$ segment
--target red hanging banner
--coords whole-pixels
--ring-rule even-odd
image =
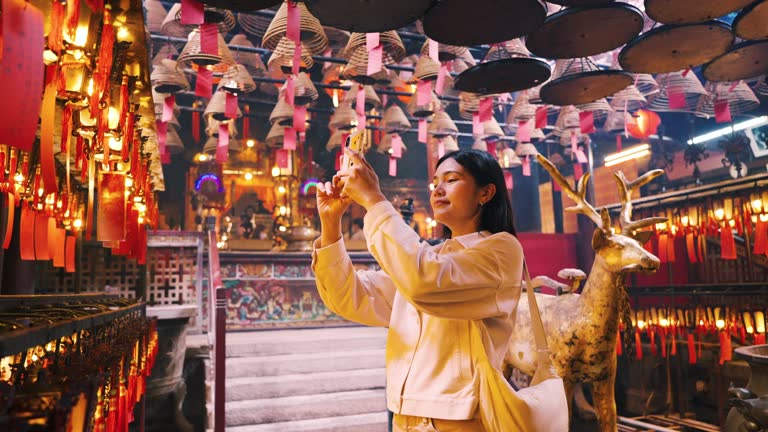
[[[200,25],[200,53],[215,56],[219,56],[218,41],[219,34],[218,31],[218,24],[205,23]]]
[[[15,214],[15,196],[10,192],[5,193],[6,215],[6,224],[3,239],[3,249],[7,250],[10,244],[12,238],[14,222]]]
[[[226,91],[225,112],[225,117],[229,119],[236,119],[238,112],[238,96],[235,94]]]
[[[580,131],[584,134],[587,134],[595,132],[594,121],[594,116],[592,111],[580,111],[579,114]]]
[[[204,23],[204,5],[200,2],[196,0],[182,0],[181,5],[181,11],[180,22],[184,25],[199,25]]]
[[[35,256],[35,260],[50,260],[50,253],[48,248],[49,244],[48,237],[49,225],[48,223],[49,217],[43,214],[38,212],[35,218],[34,246]]]
[[[195,91],[195,95],[198,96],[209,99],[212,97],[212,90],[213,72],[210,70],[204,68],[200,68],[197,72],[196,76]]]
[[[43,15],[40,10],[31,3],[23,0],[1,0],[0,28],[2,32],[0,38],[0,93],[3,97],[3,106],[14,108],[3,110],[3,114],[0,118],[0,142],[25,151],[31,151],[36,135],[39,116],[41,111],[44,71],[41,61],[44,49],[44,32]]]
[[[693,233],[687,233],[685,237],[686,241],[686,249],[689,263],[693,264],[698,262],[697,258],[695,241],[695,237]]]
[[[125,239],[126,212],[125,187],[125,174],[116,172],[101,172],[99,175],[99,181],[97,207],[98,216],[97,223],[97,240],[102,242],[113,241],[119,241]]]
[[[66,237],[65,250],[65,268],[66,272],[71,273],[75,272],[76,242],[76,237],[71,235]]]
[[[541,106],[536,109],[535,114],[535,129],[541,129],[547,127],[547,120],[548,108],[545,106]]]
[[[688,356],[689,364],[696,364],[697,360],[696,353],[696,349],[694,337],[693,333],[687,333],[687,342]]]
[[[728,100],[716,100],[714,104],[715,117],[716,123],[728,123],[732,121]]]

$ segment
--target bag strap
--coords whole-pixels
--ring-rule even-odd
[[[535,296],[533,287],[525,259],[523,262],[523,272],[526,283],[526,289],[528,297],[532,328],[537,351],[541,352],[549,349],[543,324]]]

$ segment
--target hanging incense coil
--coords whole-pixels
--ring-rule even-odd
[[[442,103],[439,99],[434,91],[431,91],[430,101],[425,105],[417,105],[418,101],[418,95],[413,94],[410,101],[407,106],[406,109],[413,117],[424,118],[431,116],[435,112],[441,110],[443,107]]]
[[[542,60],[532,58],[520,39],[516,39],[492,45],[481,63],[462,72],[457,76],[455,85],[458,90],[484,94],[514,92],[531,88],[544,83],[550,78],[550,66]]]
[[[188,41],[177,60],[179,66],[184,67],[203,67],[220,74],[224,74],[228,68],[236,64],[233,57],[221,34],[217,34],[218,55],[201,53],[200,38],[200,31],[196,29],[189,34]]]
[[[493,117],[491,119],[482,123],[483,130],[482,134],[478,135],[474,135],[475,138],[487,141],[490,140],[495,140],[505,135],[499,124]]]
[[[229,42],[231,49],[233,58],[236,63],[243,65],[251,76],[261,77],[265,74],[266,68],[262,60],[261,55],[255,52],[251,52],[233,47],[241,47],[255,49],[255,47],[248,39],[246,35],[242,34],[237,34]]]
[[[363,86],[365,97],[364,111],[369,111],[375,108],[379,108],[381,105],[381,101],[379,97],[372,86],[366,85],[368,86]],[[357,97],[359,90],[359,85],[352,85],[350,89],[346,94],[344,100],[347,104],[348,102],[352,108],[357,108]]]
[[[409,82],[414,83],[418,81],[432,81],[437,79],[441,65],[427,55],[421,55],[416,63],[413,74]]]
[[[624,132],[626,123],[630,120],[632,115],[627,111],[620,110],[616,110],[608,114],[608,116],[603,126],[602,130],[609,133],[616,132]]]
[[[291,125],[293,122],[294,111],[294,107],[288,104],[288,103],[285,99],[284,91],[281,91],[278,97],[277,103],[275,105],[269,117],[269,121],[273,124],[278,123],[282,125]]]
[[[293,3],[294,6],[299,8],[300,16],[300,37],[302,44],[308,51],[310,55],[318,55],[324,52],[328,47],[328,40],[321,24],[307,9],[305,3]],[[262,38],[262,47],[271,50],[275,50],[278,46],[283,38],[286,38],[288,11],[288,2],[284,2],[280,7],[268,27]]]
[[[343,134],[348,132],[336,129],[333,129],[329,138],[326,144],[326,151],[331,151],[335,148],[339,147],[343,147],[344,143],[343,142]],[[384,138],[382,138],[383,143]]]
[[[458,144],[454,136],[450,135],[433,135],[428,138],[429,144],[433,146],[434,149],[438,144],[442,142],[443,148],[446,153],[459,150]]]
[[[273,51],[267,63],[270,69],[277,67],[281,68],[284,72],[289,73],[292,68],[294,55],[295,43],[284,36]],[[300,69],[305,71],[309,69],[314,65],[314,61],[310,52],[302,41],[301,58],[301,62]]]
[[[539,153],[535,146],[531,143],[518,143],[515,149],[515,153],[518,157],[535,156]]]
[[[198,25],[181,24],[181,3],[174,3],[168,12],[161,25],[161,33],[174,37],[186,38],[193,30],[198,29]],[[204,22],[210,24],[216,24],[220,34],[228,34],[236,25],[234,14],[230,10],[207,6],[204,9]]]
[[[334,112],[331,117],[329,126],[336,129],[347,130],[351,129],[357,126],[357,116],[355,112],[348,103],[342,103]]]
[[[468,48],[465,46],[457,46],[438,43],[438,60],[441,62],[453,61],[454,60],[462,57],[468,52]],[[421,51],[420,50],[422,56],[429,56],[429,39],[427,39],[422,46]]]
[[[696,113],[699,98],[707,93],[699,80],[694,73],[688,73],[684,76],[682,71],[659,75],[657,78],[660,88],[658,92],[648,98],[648,109],[659,112],[685,112]],[[669,93],[670,89],[676,92],[683,94],[685,101],[685,106],[680,108],[669,108]]]
[[[527,121],[535,117],[536,111],[541,105],[535,105],[530,102],[529,90],[524,90],[519,93],[508,114],[506,122],[508,123],[516,124],[522,121]]]
[[[215,120],[224,121],[228,120],[225,114],[226,108],[226,101],[228,92],[224,91],[222,87],[219,87],[213,94],[211,99],[208,103],[204,112],[204,117],[212,116]],[[237,110],[237,118],[242,118],[242,112],[238,105]]]
[[[217,150],[218,144],[218,138],[214,136],[209,136],[202,150],[203,153],[211,155],[215,155]],[[228,144],[228,153],[239,153],[242,151],[242,147],[239,141],[235,137],[230,136]]]
[[[318,99],[319,95],[315,86],[306,72],[300,72],[294,81],[294,103],[297,105],[307,105]],[[280,88],[280,92],[283,93],[287,90],[287,80]]]
[[[631,85],[623,90],[615,94],[611,98],[610,106],[613,110],[630,111],[634,111],[643,107],[647,104],[647,100],[635,85]]]
[[[387,31],[379,34],[379,41],[383,48],[382,65],[386,66],[388,65],[397,64],[405,58],[406,54],[406,50],[399,36],[396,31]],[[357,59],[359,64],[367,65],[368,61],[368,54],[366,44],[366,33],[352,33],[344,51],[344,57],[350,61]]]
[[[437,137],[452,136],[456,136],[458,133],[458,128],[454,122],[445,111],[437,111],[434,115],[428,129],[429,134]]]
[[[224,75],[220,83],[220,87],[224,88],[229,91],[236,91],[245,93],[249,93],[254,91],[258,88],[244,65],[236,64],[228,69]]]
[[[472,119],[474,113],[478,113],[480,101],[480,96],[476,94],[467,92],[459,92],[459,114],[461,118],[468,119]]]
[[[393,104],[387,108],[383,116],[382,121],[384,129],[389,133],[396,132],[401,132],[410,129],[411,125],[407,117],[401,108],[397,105]]]
[[[753,40],[768,39],[768,26],[765,25],[768,23],[768,0],[760,0],[753,3],[743,9],[733,21],[733,25],[734,33],[741,39]]]
[[[553,135],[561,137],[570,137],[572,131],[576,131],[577,134],[581,134],[580,129],[579,110],[572,106],[566,106],[560,111],[553,130]]]
[[[540,92],[541,99],[546,103],[561,106],[582,104],[592,102],[601,98],[608,97],[622,90],[633,83],[632,74],[623,71],[611,70],[601,70],[588,58],[581,59],[557,60],[551,80],[541,87]]]
[[[146,18],[147,30],[151,33],[158,33],[162,32],[162,25],[167,15],[167,12],[159,0],[144,0],[144,7],[146,11]]]
[[[154,57],[153,56],[152,63],[154,65],[160,63],[164,59],[169,59],[176,58],[179,53],[179,49],[175,45],[177,44],[171,43],[166,43],[161,45]],[[184,46],[179,45],[180,49]]]
[[[381,139],[380,142],[377,146],[377,152],[381,154],[391,153],[392,145],[393,135],[399,135],[396,133],[390,132],[384,134]],[[406,145],[402,142],[401,149],[403,153],[407,151]]]
[[[752,90],[746,83],[742,82],[733,83],[729,82],[707,82],[705,89],[708,93],[700,97],[696,111],[701,115],[707,117],[715,117],[714,102],[721,100],[727,100],[731,115],[737,115],[746,113],[759,108],[760,102]]]
[[[155,64],[150,77],[154,89],[159,93],[174,93],[189,89],[190,85],[185,75],[177,69],[177,62],[169,59],[162,59],[159,63]]]
[[[210,136],[218,137],[219,135],[220,126],[222,122],[216,119],[209,115],[204,117],[207,124],[205,130],[206,134]],[[225,123],[228,128],[230,138],[237,136],[239,132],[236,125],[234,121],[226,121]]]
[[[596,121],[605,119],[609,113],[613,111],[610,105],[604,97],[596,101],[584,104],[576,105],[576,109],[581,112],[593,112],[593,119]]]
[[[345,48],[348,43],[351,36],[350,32],[333,27],[328,26],[324,26],[323,28],[326,34],[328,41],[329,47],[334,55],[342,52]]]
[[[184,153],[184,146],[182,141],[177,131],[177,127],[168,127],[166,134],[166,142],[165,147],[167,152],[173,155],[175,154]]]
[[[282,125],[278,122],[274,122],[271,127],[267,135],[265,140],[265,144],[270,147],[282,147],[285,131],[286,126]]]
[[[238,13],[237,18],[238,24],[250,35],[256,38],[261,39],[266,32],[273,18],[259,14]],[[281,5],[277,5],[268,9],[276,13],[280,6]]]
[[[516,168],[522,166],[522,161],[513,149],[506,147],[499,152],[499,162],[500,166],[504,169],[509,169]]]
[[[764,96],[768,96],[768,83],[766,79],[766,75],[758,79],[754,85],[753,88],[754,93],[758,95]]]

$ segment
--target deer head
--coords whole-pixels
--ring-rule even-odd
[[[665,222],[666,218],[653,217],[635,221],[631,220],[632,209],[631,196],[634,191],[664,173],[659,169],[650,171],[633,181],[628,183],[621,170],[613,175],[617,184],[621,201],[620,222],[621,232],[615,233],[611,228],[611,221],[608,210],[604,208],[599,212],[586,200],[586,186],[589,179],[589,172],[579,179],[576,191],[552,163],[541,155],[537,155],[539,163],[546,169],[561,188],[577,205],[564,209],[568,211],[583,214],[593,221],[596,226],[592,241],[592,246],[597,255],[596,263],[611,273],[642,272],[655,272],[659,266],[659,259],[641,246],[653,235],[650,231],[641,231],[642,228]]]

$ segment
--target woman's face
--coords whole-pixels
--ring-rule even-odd
[[[434,188],[430,197],[430,203],[432,207],[435,220],[445,225],[453,231],[455,236],[476,231],[479,224],[480,208],[479,203],[489,200],[487,188],[480,188],[473,177],[454,159],[448,158],[437,168],[433,181]]]

